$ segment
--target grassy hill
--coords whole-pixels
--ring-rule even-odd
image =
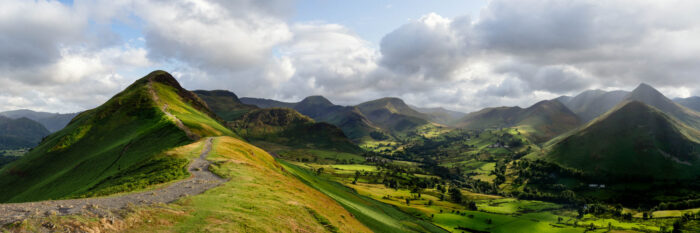
[[[598,177],[602,179],[627,178],[682,179],[691,179],[700,174],[700,132],[685,125],[655,108],[637,101],[630,101],[622,104],[608,113],[593,121],[586,126],[568,134],[557,138],[548,143],[544,158],[566,167],[577,169],[588,175]]]
[[[651,86],[642,83],[625,98],[626,101],[639,101],[651,106],[687,125],[700,131],[700,113],[694,111],[673,102]]]
[[[51,132],[55,132],[65,127],[78,113],[72,113],[62,114],[56,113],[38,112],[30,110],[24,109],[11,111],[0,112],[0,116],[5,116],[11,118],[16,119],[24,117],[38,122]]]
[[[429,123],[426,119],[430,119],[427,115],[419,112],[411,108],[403,102],[403,100],[396,98],[382,98],[357,105],[357,107],[361,113],[375,125],[383,129],[392,133],[397,133],[404,132]]]
[[[536,142],[544,142],[561,134],[569,131],[579,126],[581,122],[577,116],[562,104],[559,101],[547,100],[536,103],[532,106],[525,109],[518,107],[508,107],[488,108],[469,114],[460,120],[457,126],[461,128],[472,129],[505,128],[513,127],[521,129],[526,134]]]
[[[257,108],[256,106],[252,105],[243,104],[234,93],[228,91],[222,90],[207,91],[201,90],[193,91],[196,94],[204,101],[213,112],[226,121],[232,121],[237,119],[244,115],[244,114]]]
[[[155,71],[136,82],[104,104],[94,109],[83,112],[73,119],[67,127],[49,136],[39,145],[19,160],[2,168],[0,174],[0,202],[20,202],[106,194],[143,188],[149,185],[186,177],[188,174],[185,170],[188,160],[165,155],[163,152],[192,142],[203,136],[235,135],[229,130],[214,119],[204,103],[192,93],[183,89],[171,75],[163,71]]]
[[[360,149],[351,142],[338,127],[327,123],[317,123],[312,119],[288,108],[269,108],[254,110],[244,115],[238,120],[229,123],[230,126],[240,135],[249,140],[271,142],[284,145],[303,148],[318,149],[329,149],[348,152],[359,152]]]
[[[44,126],[37,122],[27,118],[11,119],[6,117],[0,116],[0,150],[16,149],[25,148],[30,148],[36,146],[42,139],[44,137],[50,134],[48,130]]]
[[[248,98],[241,98],[242,102],[248,104],[255,105],[261,108],[269,108],[273,107],[282,108],[291,108],[319,122],[324,122],[335,125],[342,129],[347,137],[356,142],[369,139],[370,134],[381,130],[365,117],[356,107],[335,105],[323,96],[310,96],[297,103],[290,103],[264,99]]]
[[[212,149],[207,159],[215,163],[211,169],[215,173],[231,180],[200,195],[184,197],[173,203],[155,206],[134,206],[129,214],[113,220],[113,224],[105,223],[104,219],[80,216],[53,217],[38,219],[31,219],[11,230],[22,232],[40,229],[49,222],[57,227],[52,231],[79,232],[88,229],[99,232],[323,232],[373,232],[334,200],[292,176],[268,153],[239,139],[224,136],[215,138]],[[200,152],[204,139],[180,149]]]

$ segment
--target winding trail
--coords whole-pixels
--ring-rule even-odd
[[[200,194],[207,190],[218,186],[227,181],[209,171],[208,167],[212,163],[205,159],[211,150],[213,138],[208,138],[201,154],[189,164],[188,171],[193,175],[185,180],[178,181],[168,186],[153,190],[116,196],[80,199],[45,201],[21,203],[0,204],[0,226],[32,217],[55,215],[65,215],[85,213],[91,213],[103,216],[110,215],[111,211],[122,209],[131,205],[170,203],[182,197]]]
[[[166,103],[162,105],[161,111],[173,120],[177,127],[184,131],[189,138],[196,141],[200,139],[199,135],[195,134],[187,127],[182,123],[182,121],[168,111],[168,109],[169,105]],[[160,105],[161,103],[160,99],[155,90],[153,87],[153,82],[152,78],[150,78],[148,84],[148,88],[153,100],[156,104],[156,105]]]

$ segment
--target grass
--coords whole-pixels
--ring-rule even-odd
[[[238,137],[230,130],[206,114],[199,111],[184,101],[177,93],[175,89],[171,86],[156,82],[153,83],[153,87],[159,97],[160,97],[161,101],[168,104],[167,110],[181,120],[183,124],[192,130],[195,134],[213,136],[231,136]]]
[[[102,195],[137,190],[153,184],[166,182],[186,177],[185,167],[188,163],[187,159],[166,155],[168,150],[192,143],[185,133],[181,130],[164,114],[153,100],[148,88],[148,78],[154,75],[163,75],[163,72],[155,72],[141,79],[97,108],[81,113],[66,128],[47,137],[44,142],[18,160],[0,169],[0,202],[20,202]],[[176,94],[174,89],[161,83],[155,83],[154,87],[161,98],[161,104],[169,104],[168,109],[196,132],[203,136],[220,135],[233,135],[230,131],[211,118],[188,105]]]
[[[594,175],[606,179],[625,177],[635,177],[665,179],[692,179],[700,173],[698,169],[700,164],[696,163],[694,158],[700,151],[700,145],[685,136],[682,131],[689,129],[663,113],[640,102],[630,102],[591,122],[585,127],[556,139],[549,143],[544,158],[555,162],[563,166],[579,169],[590,175]]]
[[[120,232],[334,232],[372,232],[335,201],[303,183],[290,174],[266,152],[243,141],[230,137],[219,137],[214,140],[213,149],[208,158],[216,164],[211,170],[231,180],[220,186],[212,189],[202,194],[183,198],[174,203],[152,207],[137,207],[122,220],[118,219],[114,225],[101,222],[99,218],[87,218],[79,216],[56,217],[30,221],[19,227],[21,229],[39,229],[47,220],[60,227],[81,226]],[[193,144],[189,149],[199,146]]]
[[[357,219],[376,232],[443,232],[445,231],[425,221],[416,218],[393,207],[370,198],[359,195],[352,190],[338,183],[316,175],[307,170],[287,162],[280,161],[286,169],[312,187],[331,197],[353,214]]]

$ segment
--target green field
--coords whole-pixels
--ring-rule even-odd
[[[316,175],[307,170],[288,162],[280,161],[286,169],[310,186],[315,188],[335,200],[349,211],[361,222],[376,232],[443,232],[445,231],[423,220],[418,219],[399,210],[391,206],[369,198],[357,194],[350,189],[338,183]]]

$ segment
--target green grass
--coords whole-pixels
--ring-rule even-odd
[[[196,109],[189,104],[180,97],[172,86],[171,86],[156,82],[152,85],[161,101],[168,104],[167,110],[181,120],[183,124],[189,128],[195,133],[199,135],[220,136],[229,136],[238,137],[229,129],[207,115]]]
[[[364,196],[359,195],[350,189],[338,183],[316,175],[311,173],[307,170],[287,162],[280,161],[283,166],[289,171],[310,186],[317,189],[335,200],[353,214],[357,219],[376,232],[443,232],[445,231],[425,221],[418,219],[391,206]]]
[[[58,227],[55,231],[68,231],[62,227],[80,226],[84,229],[99,229],[103,231],[130,232],[287,232],[372,232],[332,199],[303,183],[288,173],[266,152],[243,141],[230,137],[219,137],[214,140],[213,148],[207,159],[214,163],[214,172],[230,179],[229,182],[198,195],[185,197],[173,203],[156,206],[138,206],[122,218],[115,218],[116,224],[109,226],[97,218],[86,218],[79,216],[73,216],[30,219],[16,228],[18,232],[31,231],[31,229],[43,229],[41,225],[49,221]],[[190,157],[189,151],[201,150],[204,139],[168,153],[178,153],[185,157]]]
[[[155,72],[139,80],[98,108],[81,113],[64,129],[51,135],[42,143],[17,161],[3,167],[0,172],[0,202],[20,202],[102,195],[144,188],[150,185],[187,177],[185,170],[188,160],[175,156],[170,156],[165,153],[169,150],[192,142],[183,131],[176,126],[173,121],[164,114],[153,100],[148,88],[148,78],[154,75],[165,75],[165,72]],[[170,110],[188,126],[203,136],[216,135],[233,135],[230,131],[202,113],[197,111],[177,97],[172,88],[156,82],[154,86],[161,97],[161,104],[168,104]]]
[[[563,166],[578,169],[589,175],[608,180],[619,177],[635,177],[665,179],[692,179],[700,173],[700,165],[695,159],[700,152],[700,145],[692,138],[688,138],[683,131],[695,131],[680,124],[663,113],[640,102],[630,102],[598,118],[585,127],[571,133],[552,140],[543,153],[545,159],[555,162]],[[529,156],[537,158],[537,154]]]

